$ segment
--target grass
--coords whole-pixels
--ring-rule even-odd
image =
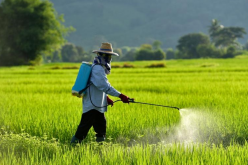
[[[113,164],[237,164],[247,164],[247,150],[248,128],[247,119],[248,115],[247,96],[248,59],[208,59],[206,60],[174,60],[166,61],[166,68],[143,68],[149,64],[158,62],[146,62],[148,61],[129,63],[135,68],[114,68],[108,78],[112,85],[121,92],[138,101],[180,107],[186,111],[173,109],[135,104],[127,104],[117,103],[106,112],[107,122],[107,142],[100,146],[94,142],[94,131],[91,130],[83,145],[75,147],[70,147],[69,142],[79,123],[82,111],[81,99],[71,96],[71,89],[79,69],[49,69],[53,67],[61,67],[80,66],[80,64],[51,64],[34,67],[22,67],[0,68],[0,129],[0,164]],[[118,62],[112,64],[123,66],[124,62]],[[111,97],[114,101],[119,98]]]

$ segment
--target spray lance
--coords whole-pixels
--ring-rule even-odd
[[[135,103],[148,105],[157,106],[169,108],[177,109],[179,112],[180,108],[176,107],[163,105],[153,104],[149,103],[139,102],[134,101],[134,98],[130,98],[127,100],[131,103]],[[109,106],[111,104],[105,105],[107,106],[102,106],[100,107],[95,105],[92,101],[91,96],[90,89],[89,87],[89,92],[90,100],[93,106],[98,107],[96,108],[101,108]],[[118,102],[123,100],[117,100],[112,103]]]
[[[157,106],[163,107],[177,109],[179,112],[180,108],[176,107],[163,105],[153,104],[149,103],[139,102],[134,101],[134,99],[133,98],[129,98],[129,103],[146,104],[144,105],[148,105]],[[98,107],[96,108],[101,108],[109,106],[111,104],[104,106],[100,107],[95,105],[94,104],[91,99],[91,95],[90,97],[90,100],[93,106]],[[122,100],[117,100],[112,103],[115,103],[120,101]],[[90,95],[90,91],[89,89],[89,93]]]
[[[129,99],[129,102],[132,103],[144,104],[147,105],[158,106],[162,107],[171,108],[175,109],[180,110],[180,108],[171,106],[160,105],[156,104],[147,103],[141,102],[137,102],[133,100],[135,99]]]
[[[129,102],[132,103],[143,104],[147,105],[158,106],[162,107],[171,108],[179,110],[181,109],[177,107],[162,105],[148,103],[140,102],[133,101],[135,100],[133,98],[129,98]],[[114,103],[120,101],[122,100],[117,100],[115,101],[114,102]],[[93,105],[95,106],[94,103]],[[107,106],[109,106],[108,104]]]

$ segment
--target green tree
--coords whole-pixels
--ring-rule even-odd
[[[197,52],[200,56],[202,58],[221,58],[223,54],[223,51],[221,49],[217,49],[213,44],[200,44],[202,45],[198,45],[197,48]]]
[[[137,51],[135,55],[135,60],[141,61],[142,60],[152,60],[153,58],[153,51],[148,49],[141,49]]]
[[[218,35],[217,35],[219,31],[223,28],[224,28],[224,26],[220,24],[220,23],[217,19],[213,19],[211,23],[211,26],[209,26],[209,31],[208,29],[210,37],[212,42],[214,43],[216,40]]]
[[[157,50],[161,48],[162,43],[159,41],[157,40],[153,42],[152,46],[154,50]]]
[[[131,52],[131,48],[127,46],[121,48],[122,54],[122,55],[126,55],[130,50]]]
[[[0,5],[0,18],[1,22],[0,35],[0,59],[1,57],[0,65],[23,65],[28,64],[38,58],[43,54],[49,54],[60,47],[65,41],[64,36],[73,28],[67,28],[61,23],[64,21],[62,16],[58,16],[51,2],[47,0],[4,0]]]
[[[227,47],[231,45],[239,45],[239,43],[237,41],[238,38],[244,38],[244,34],[246,34],[246,32],[244,28],[238,27],[227,27],[223,28],[219,31],[217,32],[216,37],[215,44],[216,46],[220,46]]]
[[[152,50],[152,45],[148,44],[142,44],[140,48],[140,49],[145,50]]]
[[[210,41],[208,36],[204,34],[200,33],[192,33],[181,37],[178,42],[180,43],[177,46],[177,47],[180,52],[179,54],[178,52],[178,57],[176,58],[199,58],[200,56],[198,52],[197,51],[197,46],[202,44],[206,44],[206,45],[210,44]]]
[[[141,45],[140,49],[136,51],[135,56],[135,60],[163,60],[165,57],[165,53],[161,48],[155,47],[156,49],[154,50],[152,49],[152,45],[146,44],[142,44],[144,45]]]
[[[210,27],[209,25],[209,33],[211,40],[215,45],[215,46],[220,47],[227,47],[231,45],[239,45],[239,43],[237,41],[238,38],[243,38],[246,33],[245,29],[241,27],[224,27],[222,24],[221,26],[219,20],[213,19],[211,25]]]
[[[175,53],[172,48],[168,48],[166,51],[166,59],[174,59],[175,57]]]
[[[119,56],[120,57],[114,56],[112,56],[113,61],[120,61],[120,60],[122,56],[122,49],[118,48],[117,48],[112,51],[116,52]]]
[[[231,47],[230,45],[227,49],[226,54],[224,54],[222,58],[234,58],[236,54],[236,47],[232,45]]]
[[[68,44],[63,45],[60,51],[59,50],[61,58],[63,62],[77,62],[88,61],[92,61],[93,57],[91,54],[92,54],[91,50],[90,52],[85,52],[83,48],[81,46],[77,46],[71,43],[66,43]],[[54,54],[55,56],[55,53]]]
[[[79,56],[84,56],[85,53],[83,48],[80,46],[75,46],[75,47],[77,50]]]
[[[159,50],[155,50],[153,53],[153,57],[152,60],[164,60],[166,56],[165,52],[161,49],[157,49]]]
[[[75,62],[90,61],[92,61],[93,57],[91,54],[92,54],[91,50],[89,53],[85,52],[83,48],[80,46],[75,46],[76,50],[77,48],[78,56],[79,56],[76,60]]]
[[[58,50],[53,53],[52,62],[62,62],[61,52],[62,51]]]
[[[135,55],[137,54],[135,54],[137,50],[135,49],[131,49],[124,55],[122,55],[124,56],[120,58],[120,61],[135,61]]]
[[[153,52],[152,49],[152,45],[148,44],[142,44],[140,48],[136,51],[135,56],[135,60],[150,60]]]
[[[78,62],[80,57],[78,53],[78,50],[74,44],[68,43],[66,44],[62,47],[61,52],[62,61],[65,62]]]
[[[186,56],[188,55],[183,52],[178,50],[177,50],[175,52],[175,58],[178,59],[186,59],[190,57]]]

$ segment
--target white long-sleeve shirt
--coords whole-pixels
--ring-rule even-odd
[[[107,112],[107,107],[102,107],[107,105],[107,94],[118,97],[121,93],[118,91],[113,87],[112,87],[108,81],[106,74],[103,67],[100,65],[93,65],[91,74],[90,81],[93,84],[87,89],[86,93],[83,98],[83,113],[85,113],[93,109],[97,110],[102,113],[104,113],[106,110]],[[103,108],[98,108],[101,107]]]

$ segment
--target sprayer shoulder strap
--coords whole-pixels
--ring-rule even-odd
[[[98,65],[103,66],[100,64],[92,64],[92,66],[91,71],[89,76],[88,83],[86,83],[90,85],[89,86],[92,84],[94,83],[90,82],[91,77],[92,75],[92,71],[95,66]],[[87,85],[87,86],[88,86],[89,85]]]

